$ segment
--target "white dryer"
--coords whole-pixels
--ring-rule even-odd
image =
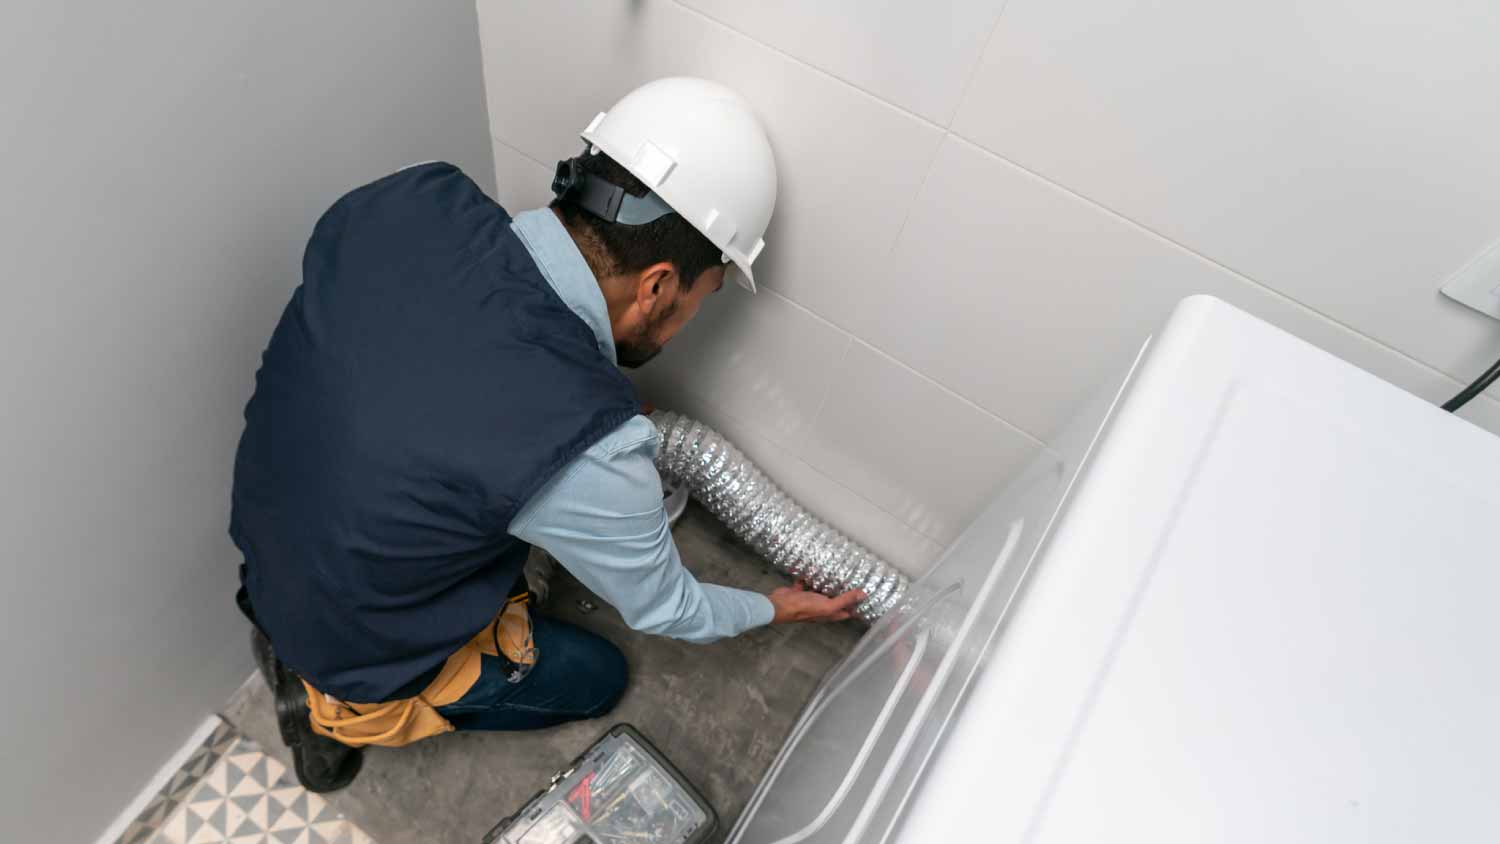
[[[884,617],[821,685],[728,840],[737,844],[1151,841],[1467,841],[1500,839],[1500,439],[1220,301],[1198,296],[1184,301],[1119,383],[997,498],[916,585],[911,609]]]

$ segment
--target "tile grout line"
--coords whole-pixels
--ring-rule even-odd
[[[823,480],[846,492],[915,535],[945,549],[951,540],[944,540],[933,536],[877,503],[871,500],[862,493],[833,477],[801,456],[796,451],[769,437],[750,430],[749,436],[785,453],[790,459],[800,464]],[[690,395],[701,404],[727,416],[732,416],[721,404],[704,396],[699,392],[689,387],[683,386],[682,391]],[[737,443],[732,443],[743,452],[743,448]],[[710,425],[722,435],[723,431]],[[772,482],[782,487],[773,477]]]
[[[864,337],[820,314],[770,286],[762,288],[764,294],[777,298],[833,331],[843,334],[851,340],[867,347],[899,365],[919,378],[936,386],[943,392],[1006,426],[1036,444],[1045,447],[1045,440],[997,413],[988,409],[949,386],[941,380],[918,370]]]
[[[963,403],[975,409],[1018,433],[1035,444],[1043,448],[1051,448],[1045,439],[1014,422],[983,406],[959,392],[940,378],[923,373],[873,342],[860,338],[859,341],[876,353],[890,360],[920,378],[936,386],[943,392],[958,399]]]
[[[946,130],[943,135],[939,137],[933,147],[931,155],[924,168],[923,174],[917,185],[917,189],[910,199],[906,211],[903,215],[900,223],[890,240],[889,248],[882,253],[887,267],[891,257],[895,254],[896,248],[906,230],[918,201],[923,191],[933,174],[947,136]]]
[[[530,162],[535,164],[540,167],[545,171],[550,170],[550,167],[514,145],[495,134],[493,125],[491,126],[489,134],[493,142],[505,147]]]
[[[809,422],[807,431],[803,433],[799,447],[791,450],[792,457],[805,460],[804,454],[810,443],[811,438],[828,405],[833,387],[839,373],[844,370],[849,359],[853,346],[856,341],[853,333],[844,332],[845,342],[835,364],[831,367],[817,407]]]
[[[941,391],[1007,427],[1039,446],[1046,447],[1045,441],[1022,427],[972,400],[933,376],[923,373],[870,341],[831,321],[773,288],[765,287],[764,293],[785,302],[833,331],[844,335],[851,341],[845,352],[846,358],[855,343],[866,347],[895,363],[918,378],[935,386]],[[788,449],[795,457],[797,452]]]
[[[934,120],[912,111],[830,71],[812,64],[774,45],[765,42],[747,33],[743,32],[703,11],[686,5],[679,0],[673,0],[672,4],[685,13],[698,17],[733,35],[746,40],[797,65],[836,82],[883,106],[940,131],[946,131],[946,127]]]
[[[916,377],[934,385],[940,390],[976,411],[995,420],[1031,441],[1033,445],[1045,448],[1049,446],[1044,440],[973,401],[955,390],[951,389],[935,378],[925,374],[869,342],[860,338],[855,338],[855,342],[866,347],[879,356],[888,360]]]
[[[978,56],[967,78],[959,91],[959,96],[951,114],[944,128],[946,132],[951,133],[953,124],[956,120],[968,95],[984,64],[984,60],[1000,28],[1004,15],[1010,4],[1010,0],[1003,0],[1001,7],[992,26],[982,45]]]
[[[1393,353],[1403,360],[1461,387],[1468,383],[1373,336],[1365,333],[1287,294],[1163,234],[1110,207],[959,134],[949,131],[949,136],[983,155],[1023,173],[1028,177],[1078,200],[1170,246],[1230,275],[1237,280],[1244,282],[1360,338],[1383,350]],[[1479,396],[1495,402],[1500,406],[1500,399]]]
[[[924,167],[922,175],[917,184],[916,190],[909,200],[905,211],[889,242],[889,247],[880,254],[888,261],[895,252],[896,248],[907,228],[918,200],[933,174],[944,143],[951,132],[951,126],[961,108],[969,89],[983,64],[984,57],[1000,26],[1005,11],[1009,5],[1009,0],[1003,0],[1001,7],[982,44],[975,62],[959,92],[959,96],[945,125],[938,126],[942,133],[933,146],[931,154]],[[875,94],[847,83],[882,102],[890,102]],[[851,330],[850,337],[858,337]],[[748,34],[740,33],[749,39]]]

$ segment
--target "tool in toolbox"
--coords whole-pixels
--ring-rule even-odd
[[[639,731],[627,724],[615,725],[515,813],[499,822],[483,839],[483,844],[702,844],[718,826],[717,814],[696,788]]]

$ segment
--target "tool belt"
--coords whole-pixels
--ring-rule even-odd
[[[480,677],[483,654],[500,658],[512,683],[524,678],[538,658],[528,608],[530,594],[523,592],[510,598],[495,619],[448,659],[437,675],[420,694],[411,698],[372,704],[350,703],[320,692],[305,681],[312,727],[315,732],[350,746],[400,746],[456,729],[436,709],[459,701]]]

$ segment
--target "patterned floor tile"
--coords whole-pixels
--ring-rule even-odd
[[[256,744],[225,724],[216,729],[123,834],[116,844],[356,844],[375,844],[363,831],[342,817],[321,797],[304,790],[282,763],[264,753]]]

